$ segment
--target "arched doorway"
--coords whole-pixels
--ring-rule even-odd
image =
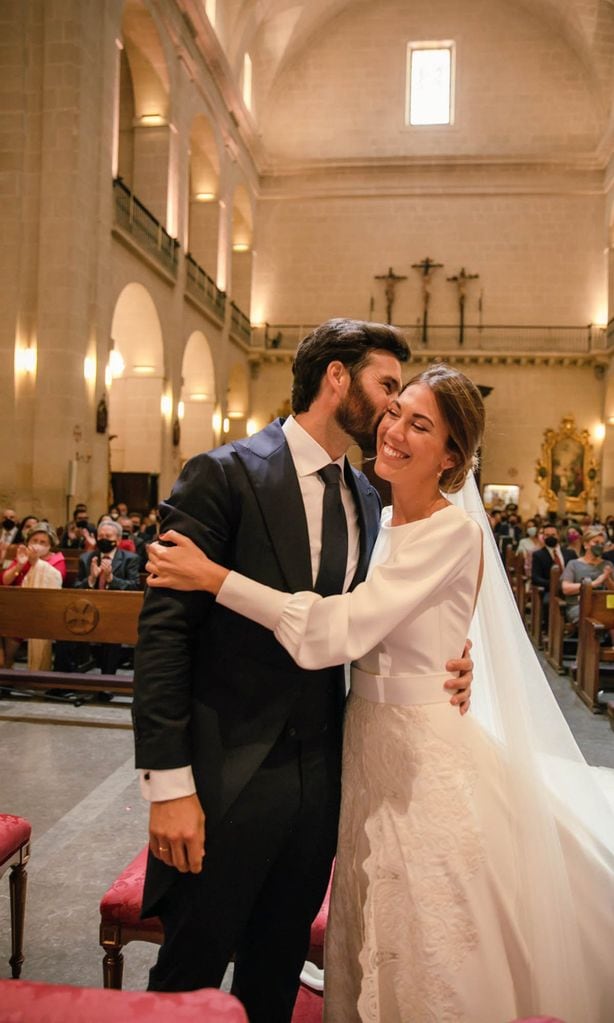
[[[182,462],[193,456],[214,446],[214,435],[212,419],[216,402],[216,392],[213,359],[207,339],[201,331],[194,331],[189,338],[184,351],[182,366],[181,412],[182,410],[180,451]]]

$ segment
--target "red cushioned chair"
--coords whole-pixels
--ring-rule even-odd
[[[218,990],[204,989],[200,991],[174,994],[111,991],[18,981],[0,981],[0,1023],[97,1023],[107,1023],[113,1019],[126,1023],[240,1023],[248,1023],[244,1009],[234,997]]]
[[[23,818],[8,814],[0,814],[0,877],[10,868],[11,872],[9,880],[10,889],[11,935],[12,954],[9,960],[13,978],[19,978],[24,959],[23,946],[27,877],[26,867],[30,854],[31,824]]]
[[[147,858],[147,846],[131,862],[113,883],[102,898],[100,905],[101,920],[100,927],[100,942],[105,952],[103,959],[103,983],[105,988],[121,989],[123,976],[123,947],[131,941],[137,940],[160,944],[163,940],[163,930],[161,922],[157,916],[141,920],[140,915]],[[321,968],[323,964],[323,948],[330,893],[330,884],[322,907],[312,926],[308,958]]]

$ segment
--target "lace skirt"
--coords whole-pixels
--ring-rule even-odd
[[[516,917],[521,895],[513,855],[513,824],[505,804],[505,767],[497,747],[474,720],[446,702],[433,705],[401,706],[371,702],[351,693],[348,703],[344,744],[343,791],[338,851],[326,945],[324,1018],[327,1023],[502,1023],[532,1012],[530,966]]]

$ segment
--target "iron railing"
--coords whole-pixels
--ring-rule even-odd
[[[113,181],[116,224],[131,235],[138,244],[151,255],[168,271],[175,276],[177,272],[179,242],[170,235],[155,217],[131,191],[119,177]]]
[[[440,352],[455,352],[464,350],[494,352],[511,351],[526,354],[533,352],[587,354],[607,350],[608,342],[614,343],[614,324],[608,329],[594,325],[580,326],[489,325],[465,325],[461,343],[459,325],[429,325],[425,344],[422,323],[410,325],[399,325],[413,349]],[[294,350],[301,339],[313,329],[315,325],[303,324],[264,324],[252,328],[251,343],[254,347],[269,349]]]
[[[188,252],[186,256],[186,290],[212,311],[223,321],[225,315],[226,299],[226,293],[219,289],[213,280]]]
[[[250,344],[252,343],[252,328],[249,319],[235,303],[231,301],[231,316],[230,333],[234,336],[245,341]]]

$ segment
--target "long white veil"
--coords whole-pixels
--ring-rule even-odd
[[[501,748],[509,769],[506,795],[512,820],[517,823],[518,866],[524,897],[522,934],[533,969],[533,1004],[572,1023],[610,1023],[614,1018],[614,970],[611,951],[614,932],[614,803],[609,799],[614,772],[588,767],[561,713],[519,615],[475,481],[471,474],[460,494],[448,496],[480,524],[484,537],[484,576],[472,626],[474,673],[472,712]]]

